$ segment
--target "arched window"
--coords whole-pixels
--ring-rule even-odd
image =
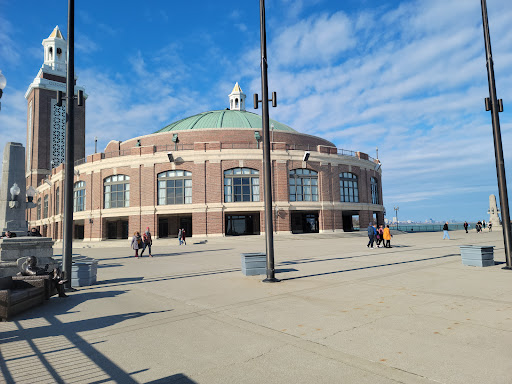
[[[85,182],[83,181],[79,181],[74,184],[74,194],[73,207],[73,211],[76,212],[84,211],[85,209]]]
[[[235,98],[235,108],[238,108],[238,98]]]
[[[358,187],[358,183],[357,176],[351,173],[344,172],[339,174],[340,180],[340,202],[359,202]]]
[[[49,47],[48,54],[48,60],[50,60],[50,62],[53,58],[53,48],[51,47]]]
[[[43,218],[47,218],[48,217],[49,201],[49,197],[50,196],[46,195],[43,200]]]
[[[61,189],[57,188],[55,194],[55,208],[54,206],[55,215],[58,215],[60,211],[60,190]]]
[[[37,220],[40,220],[41,218],[41,198],[38,198],[37,202],[36,215]]]
[[[371,190],[372,200],[372,204],[379,204],[379,203],[378,182],[376,178],[372,177],[371,178]]]
[[[129,207],[129,199],[130,189],[129,176],[123,175],[114,175],[104,179],[104,208],[114,208]]]
[[[318,201],[318,173],[315,171],[307,169],[295,169],[289,171],[289,195],[290,201]]]
[[[158,183],[158,205],[183,204],[192,204],[192,173],[188,171],[178,170],[172,171],[162,172],[157,175]]]
[[[251,168],[235,168],[224,171],[224,202],[255,202],[260,201],[259,194],[260,196],[259,183],[259,171]]]

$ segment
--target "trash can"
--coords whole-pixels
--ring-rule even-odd
[[[241,257],[242,271],[245,276],[260,275],[266,275],[266,253],[241,253]]]
[[[495,265],[494,261],[494,257],[493,250],[494,246],[488,246],[466,245],[462,245],[460,248],[462,260],[463,265],[484,267],[489,266]]]
[[[76,261],[73,261],[72,265],[71,280],[71,286],[74,287],[89,286],[95,284],[97,280],[97,269],[98,261],[94,259],[90,258],[80,258]]]

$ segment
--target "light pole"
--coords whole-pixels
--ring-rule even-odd
[[[396,224],[396,228],[398,231],[398,216],[399,206],[395,206],[394,208],[395,212],[395,217],[397,222]]]
[[[65,284],[66,288],[71,289],[72,251],[73,217],[73,188],[74,166],[74,0],[68,0],[68,31],[67,62],[66,99],[66,122],[65,163],[64,205],[63,247],[62,268],[67,280]]]
[[[260,33],[261,55],[261,71],[262,99],[258,101],[258,95],[254,93],[254,108],[258,109],[258,103],[261,102],[262,108],[263,153],[264,198],[265,218],[266,256],[266,267],[267,277],[262,282],[278,282],[279,280],[275,278],[274,255],[273,229],[272,214],[272,190],[271,173],[270,150],[269,116],[268,107],[268,95],[267,62],[266,39],[265,16],[265,0],[260,0]],[[276,93],[273,91],[271,100],[273,108],[277,106],[277,102]]]
[[[494,143],[496,167],[503,226],[503,233],[506,261],[506,265],[503,269],[512,270],[512,260],[511,256],[512,250],[511,225],[510,221],[508,197],[505,170],[502,145],[499,117],[499,112],[503,112],[503,104],[501,99],[497,99],[491,46],[487,12],[486,0],[481,0],[482,15],[487,67],[489,90],[490,97],[485,99],[486,111],[491,111]]]
[[[0,72],[0,100],[1,98],[3,93],[3,89],[6,87],[7,83],[5,76],[3,75],[1,71]],[[1,102],[0,104],[0,111],[1,109]]]

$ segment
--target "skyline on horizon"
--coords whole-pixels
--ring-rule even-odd
[[[388,219],[394,217],[393,206],[400,206],[399,219],[421,221],[431,218],[438,221],[487,219],[489,194],[498,195],[490,112],[485,112],[484,99],[488,94],[480,4],[459,0],[447,4],[441,1],[348,1],[342,6],[331,0],[278,0],[267,3],[267,36],[269,67],[269,92],[277,91],[279,107],[270,109],[271,117],[301,132],[330,140],[339,148],[365,152],[375,158],[377,146],[383,170],[383,195]],[[132,2],[122,9],[93,0],[83,7],[76,7],[75,46],[75,73],[88,94],[86,117],[86,154],[94,153],[94,136],[98,137],[100,152],[110,140],[123,140],[153,132],[177,120],[205,111],[226,108],[229,93],[237,81],[250,101],[252,93],[260,93],[259,42],[259,5],[255,2],[239,7],[202,1],[191,4],[159,4],[159,8]],[[43,62],[42,42],[57,24],[66,38],[67,6],[56,9],[31,0],[25,12],[5,0],[0,1],[0,69],[7,78],[0,114],[1,152],[8,141],[26,142],[27,107],[24,94]],[[488,7],[498,98],[503,99],[505,112],[500,115],[506,170],[510,174],[512,156],[507,150],[512,142],[512,125],[507,105],[512,95],[512,55],[508,47],[512,32],[508,26],[512,13],[504,0],[488,1]],[[102,13],[98,15],[92,10],[101,5]],[[248,102],[247,111],[255,112]]]

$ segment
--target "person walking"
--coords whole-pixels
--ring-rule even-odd
[[[482,228],[482,222],[480,221],[478,221],[476,225],[476,229],[477,233],[481,233],[480,232]]]
[[[369,240],[367,247],[369,247],[373,248],[373,244],[375,239],[375,233],[374,228],[372,225],[372,223],[369,223],[367,230],[367,232]]]
[[[183,244],[186,245],[186,231],[183,227],[183,229],[181,229],[181,239]]]
[[[464,228],[466,232],[467,234],[468,232],[468,227],[469,225],[466,220],[464,223]]]
[[[386,228],[385,227],[383,231],[384,247],[391,248],[390,242],[392,235],[391,236],[389,225],[387,225]]]
[[[139,258],[138,257],[138,250],[142,248],[143,248],[142,237],[141,239],[140,233],[136,231],[134,234],[133,238],[132,236],[131,247],[134,251],[135,249],[135,257]]]
[[[149,257],[152,257],[151,248],[152,243],[152,239],[149,227],[148,226],[145,232],[144,232],[142,237],[143,243],[143,248],[140,255],[141,258],[143,254],[147,247],[149,248]]]
[[[487,228],[486,227],[486,223],[484,219],[482,222],[482,231],[483,233],[483,229]]]
[[[383,234],[384,230],[383,225],[380,225],[378,229],[378,247],[383,247],[384,245],[384,241]]]
[[[492,222],[489,222],[488,224],[488,228],[489,232],[492,232]]]
[[[179,245],[182,245],[182,229],[180,228],[178,232],[178,235]]]
[[[450,238],[448,232],[448,222],[445,222],[444,226],[443,227],[443,241],[446,237],[447,238],[450,240]]]

